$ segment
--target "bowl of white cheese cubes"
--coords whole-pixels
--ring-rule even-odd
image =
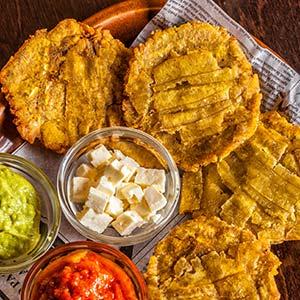
[[[164,146],[153,137],[141,131],[125,127],[111,127],[97,130],[85,136],[70,148],[61,163],[58,174],[57,183],[57,188],[63,212],[68,220],[75,229],[88,239],[120,246],[132,245],[146,241],[158,233],[170,220],[176,212],[180,190],[180,179],[178,170],[174,161]]]

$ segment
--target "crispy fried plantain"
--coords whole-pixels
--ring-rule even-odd
[[[274,277],[280,264],[279,259],[271,252],[269,243],[265,240],[257,240],[251,232],[226,223],[215,217],[208,218],[202,216],[188,221],[174,228],[168,236],[157,245],[153,255],[150,259],[147,271],[145,275],[149,290],[151,300],[200,299],[266,299],[270,300],[279,299],[280,295],[277,289]]]
[[[183,175],[181,194],[181,199],[185,200],[180,202],[179,211],[180,213],[191,212],[189,211],[199,210],[200,208],[200,201],[198,201],[202,196],[203,191],[202,174],[202,170],[199,170],[199,171],[195,173],[189,172],[185,172]]]
[[[187,171],[197,171],[201,167],[220,160],[225,157],[238,146],[254,134],[258,122],[261,97],[258,78],[252,71],[251,66],[235,38],[229,35],[224,28],[213,26],[207,23],[194,22],[156,32],[143,44],[139,45],[134,51],[133,57],[130,62],[125,83],[125,90],[126,98],[123,102],[124,117],[127,125],[144,130],[159,139],[169,150],[181,168]]]
[[[120,150],[123,154],[132,158],[141,166],[147,168],[151,168],[162,169],[166,168],[165,162],[159,160],[160,155],[156,153],[154,149],[145,144],[144,144],[137,140],[133,141],[126,141],[124,138],[121,140],[114,137],[103,143],[107,145],[111,148]]]
[[[21,136],[32,144],[37,138],[47,147],[59,153],[63,153],[82,136],[93,130],[112,124],[119,124],[120,112],[119,106],[121,101],[123,78],[131,52],[119,41],[115,40],[107,30],[96,30],[84,24],[71,19],[65,19],[49,32],[45,29],[37,31],[33,36],[28,39],[0,72],[0,80],[2,88],[10,105],[11,111],[15,117],[14,121]],[[106,111],[110,112],[108,117]]]
[[[262,114],[260,123],[256,132],[250,140],[234,151],[227,157],[217,164],[203,168],[203,180],[197,180],[197,174],[190,174],[190,180],[195,184],[203,184],[202,189],[206,189],[209,193],[200,195],[194,195],[192,188],[189,192],[193,194],[188,197],[183,192],[181,201],[185,203],[186,211],[193,212],[195,207],[199,207],[195,215],[203,214],[209,216],[218,216],[223,220],[231,224],[252,230],[258,237],[268,239],[275,244],[287,240],[295,240],[300,239],[300,163],[299,155],[300,147],[300,127],[289,123],[283,116],[276,112],[269,112]],[[214,168],[218,171],[215,177],[209,176],[208,170]],[[189,184],[183,176],[183,188]],[[190,204],[190,197],[194,197],[196,204]],[[209,181],[209,188],[204,184]]]

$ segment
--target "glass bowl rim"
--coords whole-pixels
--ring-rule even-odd
[[[116,126],[112,127],[107,127],[96,130],[84,136],[80,139],[68,150],[60,164],[60,165],[57,177],[57,189],[59,198],[63,212],[66,218],[77,231],[82,235],[87,238],[97,242],[120,246],[125,246],[134,245],[148,240],[160,231],[163,226],[168,222],[176,208],[179,200],[180,190],[180,178],[177,166],[171,155],[168,151],[160,142],[150,135],[142,131],[132,128],[120,126]],[[65,183],[65,173],[70,162],[75,155],[85,146],[101,137],[109,137],[120,132],[127,134],[132,135],[155,148],[167,163],[171,178],[174,185],[173,192],[173,197],[169,200],[173,202],[165,217],[151,230],[147,230],[140,233],[129,236],[111,236],[97,233],[84,226],[69,209],[67,204],[69,200],[64,189]]]
[[[19,156],[12,154],[2,152],[0,155],[0,164],[8,164],[8,166],[12,168],[16,167],[16,169],[21,168],[22,172],[29,175],[36,174],[34,177],[41,185],[47,194],[51,202],[51,206],[53,213],[53,225],[44,242],[38,250],[37,254],[22,261],[15,264],[0,266],[0,274],[7,274],[17,272],[24,269],[35,262],[47,252],[50,248],[54,242],[58,234],[61,222],[61,212],[59,200],[54,186],[44,171],[31,162]],[[18,257],[14,258],[18,260]]]
[[[114,257],[125,263],[125,264],[132,272],[135,278],[141,293],[142,299],[148,299],[148,290],[146,282],[141,272],[131,259],[119,250],[109,245],[102,243],[91,241],[76,241],[57,246],[46,253],[38,260],[32,265],[25,277],[22,287],[20,296],[22,300],[27,300],[26,296],[32,287],[33,282],[35,277],[38,273],[44,263],[48,264],[50,262],[58,256],[60,257],[71,252],[82,249],[86,249],[97,253],[97,250],[102,251],[113,256]]]

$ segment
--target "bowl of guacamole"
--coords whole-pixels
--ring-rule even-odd
[[[16,272],[26,268],[44,254],[52,245],[57,235],[60,223],[61,213],[58,198],[54,187],[45,173],[37,167],[25,159],[10,154],[0,153],[0,274]]]

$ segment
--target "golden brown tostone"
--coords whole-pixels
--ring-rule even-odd
[[[82,136],[93,130],[106,126],[120,123],[119,107],[121,100],[123,80],[123,76],[126,69],[130,53],[119,40],[115,40],[107,30],[96,30],[84,24],[71,19],[66,19],[58,24],[55,28],[48,32],[44,29],[38,31],[26,41],[16,54],[12,57],[0,73],[0,81],[2,85],[2,91],[6,94],[6,98],[10,105],[12,114],[15,116],[14,121],[21,136],[32,144],[37,138],[47,147],[59,153],[63,153]],[[107,111],[111,112],[108,118]]]
[[[222,159],[242,143],[253,135],[258,122],[261,97],[257,75],[252,73],[251,66],[235,38],[229,35],[224,28],[213,26],[207,23],[194,22],[156,32],[143,44],[139,45],[134,51],[133,57],[130,62],[126,78],[125,91],[127,97],[123,102],[124,117],[127,125],[144,130],[157,138],[165,145],[182,168],[189,171],[197,171],[199,167]]]
[[[277,289],[274,277],[280,264],[279,260],[270,250],[269,244],[264,240],[257,240],[251,232],[226,223],[215,217],[211,218],[200,217],[188,221],[174,228],[168,236],[157,245],[154,254],[150,259],[146,275],[151,300],[206,299],[251,299],[272,300],[279,299],[280,295]]]
[[[194,207],[198,207],[196,215],[203,214],[207,216],[217,216],[230,224],[249,229],[260,238],[268,239],[275,244],[287,240],[300,240],[300,161],[299,157],[300,145],[300,127],[291,124],[277,112],[269,112],[262,114],[260,123],[256,132],[252,138],[242,146],[234,151],[220,163],[205,167],[201,171],[203,179],[199,182],[197,174],[188,173],[194,184],[198,184],[199,194],[186,197],[185,195],[194,191],[186,189],[185,179],[187,175],[183,177],[182,207],[181,212],[188,211],[195,211]],[[189,206],[191,196],[197,203]]]

